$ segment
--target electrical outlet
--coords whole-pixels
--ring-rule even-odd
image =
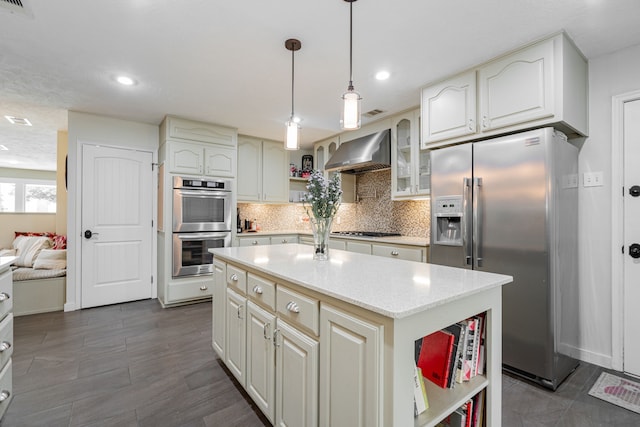
[[[584,173],[583,178],[583,185],[584,187],[588,187],[603,186],[603,173],[601,172],[592,172],[590,173]]]
[[[341,220],[340,216],[336,216],[336,224],[339,225],[341,224]]]

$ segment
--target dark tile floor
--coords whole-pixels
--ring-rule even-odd
[[[215,356],[211,346],[211,304],[203,303],[163,310],[155,299],[65,313],[57,312],[15,318],[13,365],[14,398],[2,422],[1,427],[26,426],[185,426],[248,427],[269,425]],[[640,415],[588,396],[588,391],[603,369],[584,363],[554,393],[503,374],[503,427],[534,426],[610,426],[621,427],[640,426]]]

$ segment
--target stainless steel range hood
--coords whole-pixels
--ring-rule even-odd
[[[336,151],[325,165],[325,170],[330,171],[338,171],[344,173],[356,174],[376,170],[388,169],[391,165],[391,130],[387,129],[380,132],[346,142],[340,145]]]

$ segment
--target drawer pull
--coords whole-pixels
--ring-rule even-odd
[[[273,344],[275,347],[279,347],[280,345],[278,342],[278,335],[280,331],[278,330],[280,329],[275,329],[273,333]]]
[[[300,312],[300,308],[299,307],[295,302],[291,301],[286,305],[286,309],[291,312],[295,313],[299,313]]]
[[[242,311],[243,307],[242,305],[239,305],[237,309],[237,318],[239,319],[243,319],[242,315]]]
[[[256,294],[263,294],[263,289],[259,285],[255,285],[253,289],[253,292]]]
[[[2,341],[4,342],[0,343],[0,353],[1,353],[11,348],[11,343],[10,343],[6,341]]]
[[[0,292],[0,302],[2,302],[6,300],[10,299],[10,295],[4,292]]]
[[[201,291],[205,291],[209,288],[207,286],[203,285],[199,288]]]
[[[6,390],[2,390],[4,391],[0,392],[0,402],[2,402],[10,398],[10,392]]]
[[[288,240],[286,239],[282,239],[282,243],[284,244],[288,243]]]
[[[391,250],[391,255],[394,256],[398,256],[399,254],[399,252],[395,250],[393,250],[392,252]]]
[[[258,243],[255,239],[253,242],[252,240],[252,245],[258,245]]]
[[[230,276],[230,280],[233,281],[237,282],[238,281],[238,277],[237,274],[233,273],[235,274],[233,274]]]

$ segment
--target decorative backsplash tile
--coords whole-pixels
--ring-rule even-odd
[[[430,200],[391,201],[391,170],[376,171],[357,176],[356,185],[358,197],[358,203],[343,203],[340,207],[332,226],[332,231],[344,231],[351,230],[385,232],[395,232],[405,236],[430,238]],[[269,231],[289,230],[294,231],[311,231],[307,220],[308,216],[302,204],[262,204],[238,203],[241,219],[256,219],[262,230]]]

